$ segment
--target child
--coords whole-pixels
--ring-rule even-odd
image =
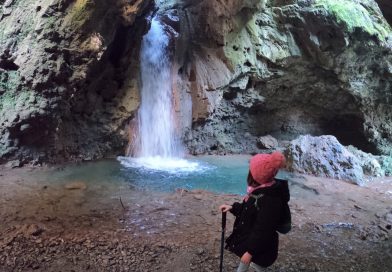
[[[272,265],[276,260],[278,253],[278,235],[276,228],[281,220],[283,205],[289,201],[289,191],[287,183],[283,183],[276,180],[274,178],[280,168],[284,166],[285,162],[284,156],[279,152],[275,152],[271,154],[258,154],[252,157],[250,161],[249,172],[247,180],[248,185],[247,194],[242,203],[235,202],[233,205],[221,205],[219,209],[223,212],[229,211],[236,217],[232,233],[226,240],[226,248],[241,258],[237,272],[248,271],[250,265],[257,271],[263,271],[265,267]]]

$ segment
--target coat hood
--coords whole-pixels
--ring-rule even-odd
[[[285,202],[289,202],[290,198],[289,186],[288,185],[288,180],[280,179],[275,178],[276,183],[273,185],[269,187],[263,188],[261,188],[253,192],[253,194],[261,194],[273,196],[277,197],[281,197]]]

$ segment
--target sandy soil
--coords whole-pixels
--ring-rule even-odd
[[[0,271],[182,271],[219,271],[220,227],[220,214],[217,209],[218,205],[242,199],[237,195],[218,195],[208,192],[179,190],[174,193],[159,193],[136,191],[126,185],[54,184],[37,180],[32,173],[43,170],[26,168],[18,169],[0,168]],[[340,181],[303,176],[294,176],[290,181],[292,196],[290,203],[293,216],[293,230],[287,235],[280,235],[280,254],[277,262],[267,271],[392,271],[392,179],[374,180],[369,188],[360,187]],[[238,260],[235,256],[225,251],[225,271],[235,271]],[[233,216],[228,216],[228,233],[233,223]]]

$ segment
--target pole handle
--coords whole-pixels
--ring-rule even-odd
[[[222,212],[222,230],[225,230],[226,226],[226,216],[227,212]]]

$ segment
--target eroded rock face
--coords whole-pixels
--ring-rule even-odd
[[[303,134],[322,135],[333,134],[344,145],[352,144],[365,151],[388,154],[392,145],[392,97],[391,92],[392,56],[391,29],[373,0],[274,0],[269,1],[249,0],[220,1],[216,0],[159,0],[159,13],[179,35],[172,40],[175,111],[178,117],[177,125],[191,154],[260,152],[257,142],[260,136],[270,135],[281,141],[289,141]],[[124,152],[128,141],[126,125],[134,116],[139,104],[138,55],[141,37],[148,28],[146,21],[138,15],[155,9],[148,0],[127,1],[81,0],[0,1],[0,157],[4,160],[13,159],[45,161],[74,158],[91,159]],[[379,0],[385,15],[385,1]]]
[[[313,137],[309,135],[305,135],[300,137],[297,139],[290,142],[290,144],[285,151],[285,155],[287,160],[287,168],[291,171],[312,174],[318,176],[327,177],[355,182],[356,184],[363,185],[364,183],[363,171],[361,165],[360,160],[339,143],[335,137],[331,136],[327,136]]]
[[[99,0],[68,0],[12,1],[0,1],[0,156],[1,160],[13,158],[18,158],[24,161],[46,161],[77,158],[97,158],[124,147],[126,140],[123,122],[130,117],[137,106],[137,99],[128,99],[138,94],[133,88],[135,82],[124,82],[120,76],[121,72],[132,71],[129,63],[118,69],[120,57],[136,43],[131,37],[140,35],[132,27],[133,23],[151,1],[145,0],[128,1],[124,0],[109,1]]]
[[[190,23],[188,31],[192,41],[186,61],[180,65],[181,86],[188,86],[188,92],[192,94],[193,112],[193,127],[186,132],[184,137],[191,153],[259,152],[256,143],[258,137],[269,134],[280,140],[291,140],[302,134],[322,135],[327,134],[335,135],[345,146],[351,144],[367,152],[388,154],[392,143],[391,75],[392,51],[391,29],[373,0],[352,1],[292,0],[288,1],[268,1],[266,7],[233,5],[240,8],[229,12],[215,1],[201,2],[211,7],[202,9],[203,4],[184,6],[188,22],[200,21],[198,25]],[[223,23],[222,32],[213,39],[202,33],[215,33]],[[205,18],[213,15],[208,10],[216,15],[212,21]],[[208,30],[199,27],[209,25]]]

